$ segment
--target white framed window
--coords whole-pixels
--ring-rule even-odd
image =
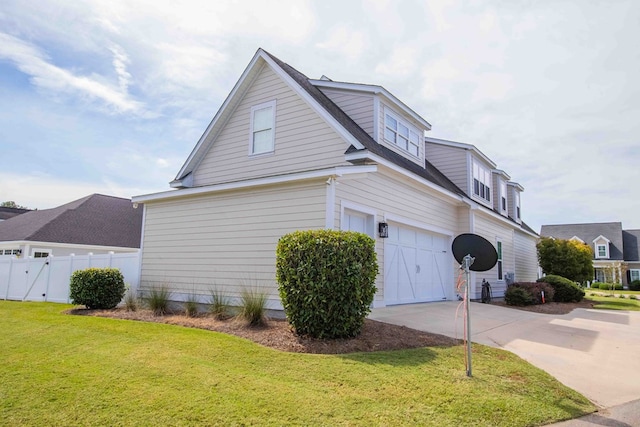
[[[384,139],[406,151],[415,157],[419,157],[420,149],[420,138],[418,130],[407,122],[401,119],[395,114],[388,110],[385,110],[385,116],[384,123],[385,127],[384,132]]]
[[[354,231],[366,234],[375,239],[376,238],[375,229],[375,220],[376,214],[375,210],[365,206],[361,206],[347,201],[341,201],[341,218],[340,229],[344,231]]]
[[[276,100],[264,103],[251,107],[249,155],[256,155],[275,152],[275,124]]]
[[[499,239],[496,243],[496,249],[498,257],[497,258],[497,280],[501,281],[502,280],[504,279],[503,274],[503,260],[502,247],[502,243]]]
[[[599,258],[608,258],[608,249],[606,244],[596,244],[596,257]]]
[[[640,269],[630,269],[629,271],[630,277],[630,281],[632,282],[638,280],[640,280]]]
[[[521,214],[520,197],[520,193],[516,191],[515,196],[516,215],[516,219],[520,220],[521,218]]]
[[[488,202],[492,201],[491,200],[491,172],[486,168],[474,159],[472,163],[473,175],[473,194],[478,197]]]
[[[52,251],[49,249],[42,249],[34,248],[32,252],[32,257],[35,258],[45,258],[51,255],[52,255]]]
[[[20,250],[18,249],[3,249],[5,250],[0,250],[0,255],[10,256],[11,255],[18,255],[20,254]]]
[[[507,185],[505,181],[500,181],[500,207],[501,213],[502,213],[506,215],[508,211],[507,198]]]

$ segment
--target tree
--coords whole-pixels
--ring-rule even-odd
[[[573,240],[554,239],[545,237],[540,240],[537,245],[538,260],[540,266],[546,275],[558,275],[574,281],[582,283],[593,279],[593,252],[589,245]]]
[[[5,201],[1,203],[0,202],[0,207],[5,207],[21,209],[30,209],[24,206],[18,205],[13,201]]]

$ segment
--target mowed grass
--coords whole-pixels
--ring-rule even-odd
[[[283,353],[236,337],[213,332],[168,325],[62,314],[70,306],[48,303],[0,302],[0,425],[58,426],[63,425],[175,426],[184,425],[341,425],[358,426],[385,425],[470,426],[535,426],[588,413],[596,409],[588,400],[511,353],[482,346],[473,346],[473,379],[466,378],[462,346],[344,355],[316,355]]]
[[[617,310],[636,311],[640,311],[640,300],[635,299],[623,298],[625,299],[620,298],[616,295],[607,297],[601,296],[592,296],[587,293],[586,299],[593,301],[598,303],[592,308],[599,309]]]

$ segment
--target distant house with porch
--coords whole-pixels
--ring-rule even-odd
[[[593,262],[594,270],[594,280],[600,282],[609,282],[627,284],[631,281],[640,279],[640,230],[636,229],[628,230],[623,230],[621,222],[609,222],[605,223],[564,224],[552,225],[542,225],[540,235],[544,237],[550,237],[568,240],[576,240],[591,246],[594,254]]]

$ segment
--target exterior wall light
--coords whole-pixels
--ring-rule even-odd
[[[379,237],[382,238],[388,238],[388,223],[384,222],[379,222],[378,227]]]

